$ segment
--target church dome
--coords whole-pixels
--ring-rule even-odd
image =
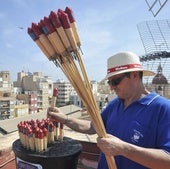
[[[162,68],[160,64],[159,65],[157,71],[157,73],[153,79],[152,82],[152,84],[168,84],[168,80],[166,78],[162,73]]]

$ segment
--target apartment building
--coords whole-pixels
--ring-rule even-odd
[[[19,101],[17,100],[15,105],[14,108],[14,117],[19,117],[29,115],[29,110],[28,112],[29,106],[28,104],[25,104],[24,100]]]
[[[15,107],[15,103],[16,99],[12,97],[0,97],[0,120],[9,119],[7,118],[14,117],[15,115],[14,111]]]
[[[14,116],[14,111],[15,99],[12,95],[12,86],[10,80],[10,72],[8,71],[0,71],[0,120],[6,119],[11,117],[9,116]]]
[[[11,89],[10,76],[10,72],[8,71],[0,71],[0,88],[5,88],[6,90],[10,90]]]
[[[25,102],[26,105],[27,103],[28,107],[28,114],[33,114],[38,112],[37,103],[37,91],[25,91],[24,93],[26,94],[17,94],[16,98],[19,100],[24,100]]]
[[[56,81],[53,85],[53,87],[58,89],[57,104],[57,106],[62,107],[60,106],[64,106],[70,104],[70,97],[71,95],[75,95],[76,93],[76,92],[70,82],[65,82],[67,81],[61,80],[60,79]]]
[[[53,90],[53,83],[50,77],[46,76],[43,76],[42,72],[32,72],[34,73],[27,72],[21,71],[23,72],[19,72],[17,76],[17,81],[13,82],[14,87],[19,89],[14,91],[20,91],[22,92],[17,94],[25,94],[29,97],[26,98],[30,100],[28,102],[29,106],[29,110],[32,115],[33,112],[37,112],[46,111],[49,106],[50,102],[51,102],[51,98]]]

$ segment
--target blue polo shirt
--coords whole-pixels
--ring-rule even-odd
[[[147,148],[151,148],[162,149],[165,151],[170,152],[170,101],[167,99],[156,94],[156,93],[152,92],[146,96],[134,102],[125,109],[124,109],[122,100],[117,98],[111,101],[104,110],[101,115],[108,134],[111,134],[129,143],[139,146]],[[115,158],[117,169],[145,169],[147,168],[126,158],[122,156],[116,156]],[[98,169],[108,169],[107,163],[105,157],[103,153],[101,153],[99,158]]]

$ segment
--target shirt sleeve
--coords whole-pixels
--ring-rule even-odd
[[[162,105],[162,106],[159,119],[158,123],[158,127],[157,144],[158,148],[162,149],[170,153],[170,103],[168,100],[167,104]]]

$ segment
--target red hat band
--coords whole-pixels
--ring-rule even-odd
[[[111,73],[118,71],[120,71],[130,69],[137,68],[141,69],[142,67],[142,65],[140,64],[129,64],[127,65],[123,65],[111,68],[109,68],[107,72],[108,74]]]

